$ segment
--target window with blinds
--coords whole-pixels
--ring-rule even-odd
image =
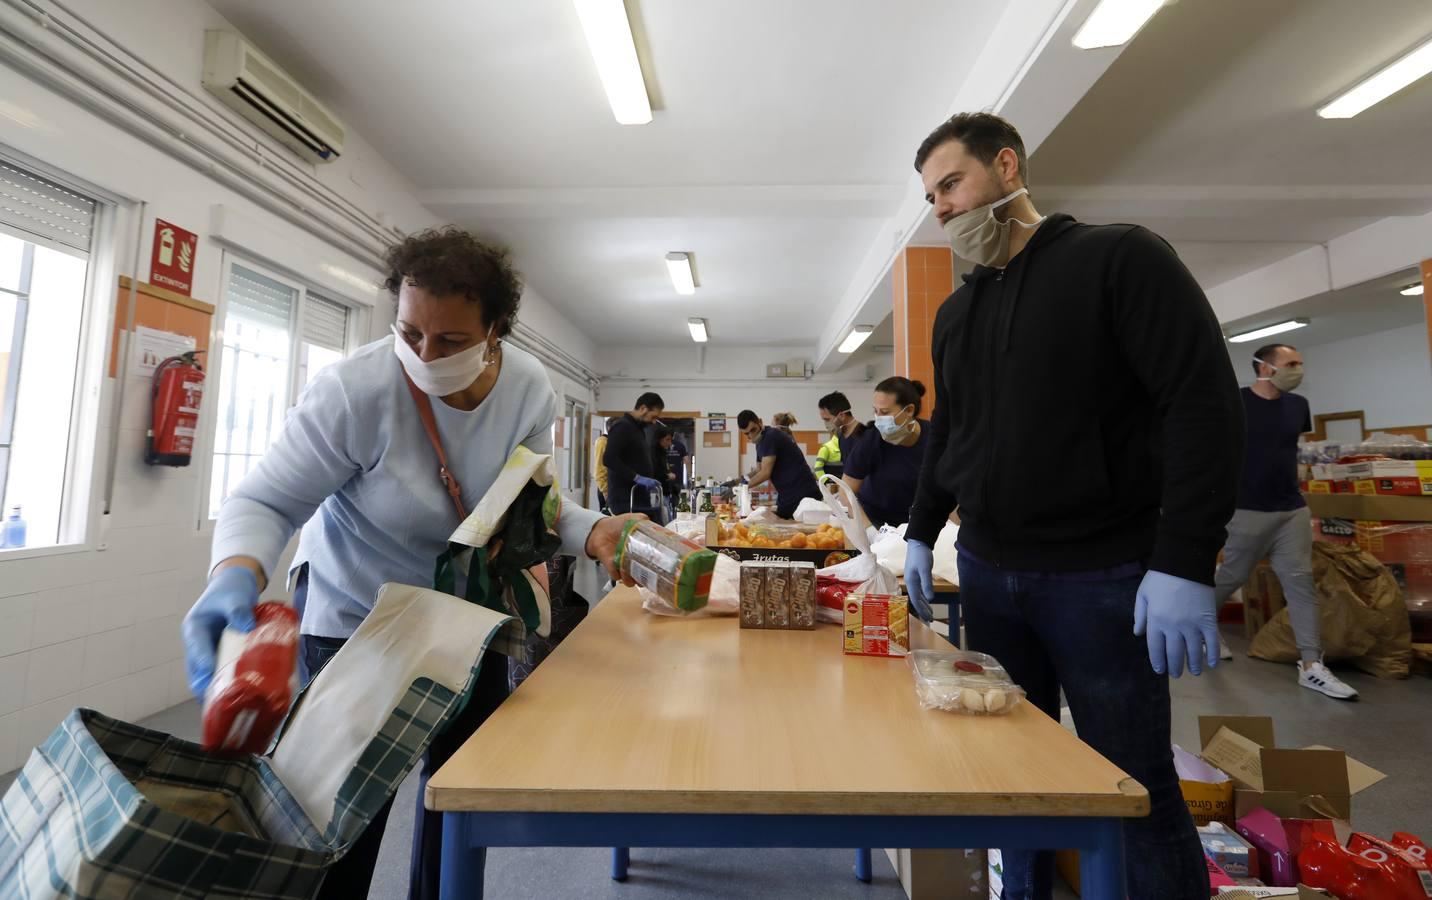
[[[0,161],[0,222],[24,234],[16,236],[40,238],[42,242],[87,256],[90,251],[96,212],[96,202],[43,178]]]
[[[278,437],[291,393],[292,326],[298,301],[299,289],[234,262],[230,267],[226,292],[227,303],[222,332],[223,344],[210,489],[210,515],[216,515],[220,505]]]
[[[217,398],[215,436],[211,461],[209,518],[216,517],[223,501],[277,439],[286,413],[320,371],[348,354],[351,309],[241,261],[231,260],[228,268]]]
[[[99,379],[93,354],[86,355],[79,339],[97,301],[86,290],[87,268],[100,204],[42,177],[0,160],[0,513],[9,516],[17,510],[26,523],[24,542],[6,547],[0,540],[0,551],[72,543],[83,537],[88,498],[72,497],[71,466],[88,462],[73,457],[87,443],[75,440],[97,419],[87,387]]]

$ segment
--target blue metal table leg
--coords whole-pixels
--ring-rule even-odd
[[[465,812],[445,812],[443,816],[440,883],[439,888],[440,900],[473,900],[482,896],[485,861],[485,847],[474,847],[470,843]]]
[[[1102,819],[1092,822],[1088,832],[1095,838],[1094,849],[1081,852],[1080,866],[1081,878],[1081,897],[1085,900],[1123,900],[1127,896],[1125,882],[1125,867],[1122,822],[1117,819]]]
[[[630,861],[630,848],[612,848],[611,869],[611,879],[620,882],[627,880]]]
[[[869,884],[872,880],[872,857],[870,848],[862,848],[855,851],[855,876],[860,882]]]

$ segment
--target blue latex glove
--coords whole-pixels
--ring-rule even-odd
[[[660,483],[655,479],[645,476],[637,475],[634,480],[636,485],[649,490],[661,487]]]
[[[245,633],[252,631],[256,625],[254,609],[260,599],[256,575],[247,568],[235,566],[222,570],[212,578],[206,589],[184,619],[182,629],[187,671],[191,692],[201,700],[214,674],[216,652],[220,637],[226,627]]]
[[[918,540],[908,539],[905,568],[905,586],[912,610],[920,619],[928,624],[933,621],[934,617],[931,605],[933,601],[933,553],[931,547]]]
[[[1186,656],[1190,674],[1200,675],[1204,658],[1209,669],[1217,667],[1220,649],[1214,590],[1211,586],[1152,570],[1146,573],[1136,595],[1134,635],[1146,636],[1150,661],[1154,672],[1176,678],[1181,676]]]

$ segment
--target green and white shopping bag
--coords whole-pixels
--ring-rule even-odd
[[[410,771],[429,743],[467,702],[486,653],[497,646],[521,646],[526,628],[513,617],[438,591],[391,584],[382,588],[374,608],[350,640],[301,695],[269,755],[220,758],[192,743],[83,709],[74,711],[33,754],[0,803],[0,896],[7,898],[78,898],[138,900],[156,897],[299,899],[314,896],[328,867],[340,859]]]

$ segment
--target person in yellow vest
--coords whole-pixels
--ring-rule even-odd
[[[826,443],[822,444],[818,451],[814,469],[817,478],[826,473],[838,479],[842,476],[844,469],[838,436],[832,436]]]
[[[608,509],[608,472],[604,459],[607,441],[607,433],[618,417],[609,417],[606,421],[602,433],[596,438],[593,449],[594,469],[594,478],[598,492],[598,509]]]

